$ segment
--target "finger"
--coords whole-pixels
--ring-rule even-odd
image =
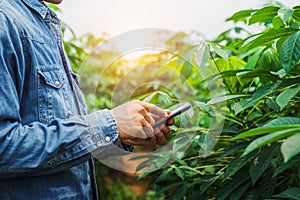
[[[167,115],[165,111],[157,106],[156,105],[144,102],[140,102],[143,107],[149,112],[160,116],[162,117],[166,117]]]
[[[168,124],[169,126],[174,124],[174,118],[172,118],[166,121],[167,126]],[[166,110],[164,111],[168,114],[166,115],[170,115],[171,113],[171,111],[170,110]]]
[[[155,120],[155,122],[159,120],[160,118],[161,120],[161,116],[151,113],[149,113],[151,117]]]
[[[171,133],[169,127],[165,125],[165,126],[162,127],[161,131],[164,135],[166,139],[170,138],[171,137]]]
[[[152,126],[153,125],[151,125],[144,119],[141,120],[141,126],[142,124],[143,131],[147,137],[152,137],[154,134],[154,130]]]
[[[137,112],[144,117],[147,122],[151,125],[153,126],[155,123],[155,121],[147,110],[142,105],[141,108],[139,108]]]
[[[155,121],[151,115],[145,110],[144,111],[146,112],[142,113],[141,113],[147,122],[152,126],[155,124]]]
[[[170,118],[172,119],[167,120],[166,125],[170,126],[174,124],[174,118]]]
[[[159,130],[156,134],[157,140],[157,144],[158,144],[162,145],[160,144],[166,144],[166,139],[163,133]]]

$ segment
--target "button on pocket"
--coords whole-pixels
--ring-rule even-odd
[[[71,92],[69,88],[65,82],[66,78],[64,72],[60,67],[54,66],[45,66],[37,68],[37,72],[39,77],[38,80],[38,92],[39,114],[39,120],[44,123],[50,123],[53,119],[57,118],[61,118],[61,119],[69,117],[72,110]]]

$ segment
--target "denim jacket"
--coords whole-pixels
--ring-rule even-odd
[[[118,139],[118,132],[116,122],[109,110],[102,110],[87,114],[85,103],[75,75],[72,73],[68,59],[63,50],[60,28],[60,22],[56,16],[44,3],[37,0],[0,0],[0,199],[43,199],[81,199],[96,199],[96,189],[93,172],[93,161],[90,152],[96,149],[102,151],[113,145]]]

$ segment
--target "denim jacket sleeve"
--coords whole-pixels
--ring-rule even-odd
[[[76,165],[88,159],[90,156],[89,152],[96,150],[104,151],[107,146],[111,146],[114,142],[118,141],[118,129],[114,118],[109,110],[104,110],[98,111],[85,115],[76,115],[63,119],[55,118],[49,123],[43,123],[37,120],[27,124],[23,120],[24,110],[20,108],[34,106],[29,102],[24,102],[28,105],[24,105],[23,99],[24,93],[29,91],[24,89],[24,85],[27,80],[24,79],[25,70],[22,66],[28,65],[24,57],[24,49],[20,40],[19,32],[13,21],[8,19],[0,10],[0,104],[0,174],[0,178],[4,178],[24,176],[29,176],[54,173]]]

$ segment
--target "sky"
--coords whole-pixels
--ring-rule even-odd
[[[62,11],[60,18],[71,26],[75,33],[79,36],[85,33],[91,33],[97,36],[101,36],[104,32],[112,36],[136,29],[145,28],[158,28],[176,31],[183,31],[189,33],[195,31],[202,33],[205,38],[211,39],[215,37],[220,33],[228,28],[232,23],[224,21],[236,12],[240,10],[252,8],[258,8],[270,1],[266,0],[178,0],[100,0],[64,0],[59,6]],[[298,0],[281,0],[280,2],[288,6],[296,6]]]

